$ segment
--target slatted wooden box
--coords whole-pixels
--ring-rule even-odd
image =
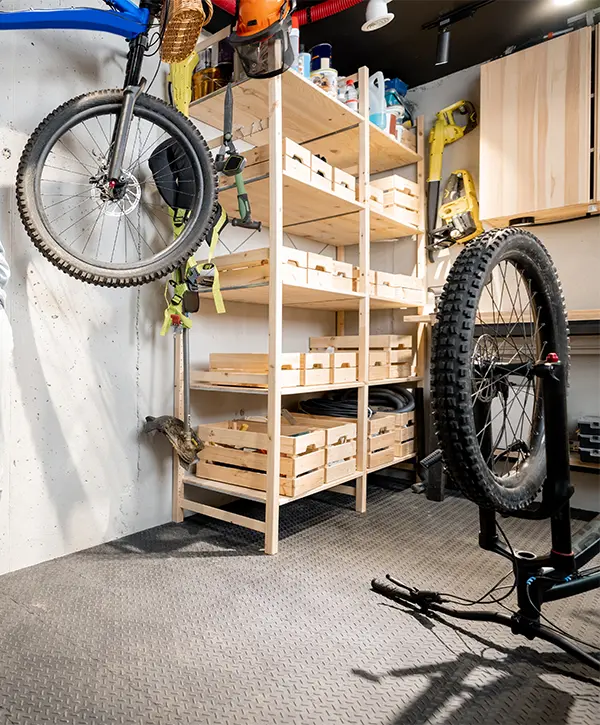
[[[307,149],[288,138],[283,138],[283,169],[286,174],[306,183],[311,184],[311,152]],[[246,178],[250,179],[269,174],[269,144],[250,150],[244,153],[247,163],[244,173]]]
[[[213,260],[218,267],[220,278],[220,285],[222,289],[241,286],[263,284],[268,284],[270,275],[269,252],[268,247],[255,250],[217,257]],[[280,256],[282,269],[282,283],[307,286],[307,252],[289,247],[282,247]]]
[[[326,434],[326,452],[325,481],[329,483],[356,472],[357,430],[357,423],[343,418],[335,418],[320,416],[312,416],[300,413],[292,413],[293,417],[298,424],[306,425],[320,429],[324,429]]]
[[[211,353],[209,357],[209,371],[192,370],[190,378],[192,384],[206,384],[268,388],[268,355],[259,353]],[[282,387],[295,387],[302,384],[301,353],[284,353],[282,357],[281,370],[281,381]]]
[[[198,435],[205,445],[199,456],[199,461],[196,466],[196,476],[256,490],[267,490],[267,463],[269,442],[266,423],[246,420],[233,420],[198,426]],[[282,425],[280,467],[280,495],[295,496],[318,487],[325,482],[326,438],[325,431],[302,425],[294,426]]]
[[[307,282],[309,287],[318,289],[333,290],[341,292],[352,292],[354,284],[352,273],[352,265],[338,262],[330,257],[323,255],[310,252],[307,255]]]
[[[383,207],[385,212],[399,221],[408,225],[418,228],[419,224],[420,202],[420,194],[418,184],[395,174],[371,182],[372,186],[383,192]]]

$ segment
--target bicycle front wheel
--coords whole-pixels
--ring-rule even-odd
[[[466,495],[481,506],[510,513],[524,508],[534,500],[542,485],[546,470],[542,390],[540,380],[533,373],[534,364],[555,352],[564,366],[569,365],[568,332],[563,294],[552,260],[543,245],[529,232],[515,228],[487,232],[467,245],[452,266],[440,300],[432,345],[432,404],[437,437],[448,472]]]
[[[116,195],[107,174],[114,129],[122,109],[123,90],[107,90],[81,96],[64,104],[43,121],[27,143],[20,162],[17,179],[17,202],[22,221],[34,244],[53,264],[74,277],[96,285],[118,287],[140,285],[164,276],[185,262],[199,246],[212,226],[216,213],[216,176],[210,152],[202,136],[191,122],[175,109],[156,98],[143,94],[136,101],[122,169],[122,183]],[[185,221],[179,229],[173,223],[174,198],[177,202],[177,218]]]

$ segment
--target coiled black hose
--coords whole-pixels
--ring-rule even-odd
[[[357,392],[354,388],[337,394],[331,394],[327,397],[309,399],[302,401],[299,405],[300,411],[310,415],[315,415],[350,418],[356,418],[358,414]],[[413,395],[410,391],[399,385],[384,387],[374,387],[369,390],[369,417],[375,412],[385,412],[400,413],[412,411],[416,407]]]

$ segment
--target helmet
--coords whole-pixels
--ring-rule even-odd
[[[295,0],[237,0],[235,22],[229,40],[237,52],[245,72],[250,78],[267,78],[275,76],[287,70],[294,63],[294,53],[290,40],[290,32],[292,13],[295,7]]]

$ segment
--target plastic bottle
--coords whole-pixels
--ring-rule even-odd
[[[299,70],[299,65],[298,65],[300,50],[300,38],[299,23],[297,17],[294,15],[292,15],[292,27],[290,31],[290,42],[292,49],[294,53],[294,61],[291,67],[298,72]]]
[[[385,98],[385,81],[383,73],[380,71],[369,77],[369,101],[370,109],[369,113],[370,121],[379,127],[385,130],[387,122],[385,111],[386,107]]]
[[[345,101],[346,105],[352,110],[358,112],[358,95],[353,80],[347,80],[346,84]]]

